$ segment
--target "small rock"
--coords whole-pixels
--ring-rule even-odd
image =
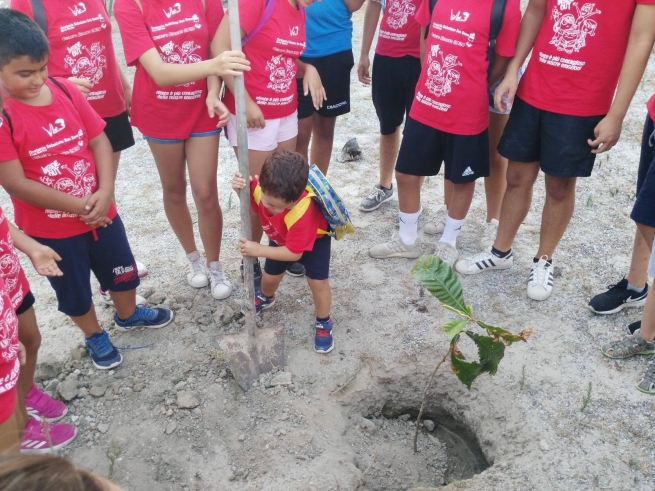
[[[408,414],[405,414],[398,416],[398,420],[403,421],[409,421],[410,417],[410,415]]]
[[[374,422],[365,418],[362,417],[359,422],[359,426],[368,433],[372,435],[376,433],[377,432],[377,428]]]
[[[83,387],[78,390],[78,397],[80,398],[84,398],[88,396],[89,394],[89,393],[88,389]]]
[[[175,431],[177,427],[177,423],[174,421],[172,421],[168,423],[165,429],[165,433],[168,435],[169,435]]]
[[[144,384],[142,383],[136,383],[134,386],[133,390],[136,392],[140,392],[143,390],[144,386]]]
[[[340,162],[345,162],[357,160],[361,159],[362,155],[362,151],[358,143],[356,138],[353,138],[347,142],[342,149],[341,153],[337,160]]]
[[[244,442],[245,440],[245,434],[240,434],[242,435],[239,435],[238,439],[240,442]]]
[[[180,391],[185,389],[187,384],[186,381],[180,381],[180,382],[176,384],[174,388],[176,391]]]
[[[46,385],[45,390],[47,392],[54,395],[55,392],[60,382],[58,379],[53,379]]]
[[[429,420],[423,420],[423,424],[426,429],[430,432],[433,432],[435,428],[435,424],[433,421]]]
[[[292,385],[292,372],[279,372],[273,376],[270,382],[270,387],[283,386],[287,386]]]
[[[222,378],[227,378],[227,370],[223,369],[219,372],[219,377]]]
[[[72,348],[70,353],[71,355],[71,359],[77,361],[82,360],[83,357],[87,355],[87,351],[86,348],[79,346],[75,346],[77,347]]]
[[[156,305],[162,304],[166,299],[166,295],[165,294],[161,292],[155,291],[155,292],[151,294],[148,298],[148,300],[149,304]]]
[[[65,362],[61,360],[57,359],[52,356],[46,356],[40,356],[38,366],[37,364],[36,370],[35,381],[41,381],[48,380],[57,378],[63,370],[65,366]]]
[[[95,385],[97,386],[92,386],[90,390],[89,391],[90,395],[94,397],[101,397],[106,394],[107,388],[107,387],[103,385]]]
[[[546,452],[549,450],[549,446],[546,440],[542,440],[539,442],[539,446],[542,451]]]
[[[78,394],[78,381],[74,378],[68,378],[62,382],[57,388],[60,395],[64,401],[68,402],[74,399]]]
[[[217,326],[223,326],[228,324],[232,322],[234,316],[234,312],[232,308],[228,305],[222,305],[218,307],[213,316],[214,321]]]
[[[194,393],[187,391],[180,391],[177,395],[177,404],[178,408],[183,409],[192,409],[198,407],[200,403]]]
[[[97,425],[97,429],[100,433],[105,434],[107,433],[109,429],[109,425],[104,423],[101,423]]]

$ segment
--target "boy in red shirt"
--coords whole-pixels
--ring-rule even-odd
[[[488,80],[488,50],[492,2],[449,0],[439,0],[430,16],[428,0],[420,5],[416,18],[421,25],[429,25],[429,34],[425,47],[425,59],[404,134],[396,166],[396,176],[400,212],[399,237],[373,247],[369,254],[376,259],[397,257],[416,258],[422,254],[417,231],[420,211],[420,180],[422,176],[436,175],[445,160],[445,178],[453,184],[444,231],[437,246],[435,254],[452,267],[458,257],[457,236],[462,227],[472,201],[476,179],[489,175],[488,127],[489,123],[488,96],[489,82],[495,82],[509,58],[513,56],[521,18],[519,0],[509,0],[506,4],[503,21],[495,47],[496,60],[492,80]]]
[[[567,227],[574,211],[576,179],[591,176],[596,155],[612,148],[619,139],[623,120],[640,80],[652,46],[649,41],[652,24],[640,22],[645,18],[649,19],[655,6],[655,0],[597,0],[593,3],[573,2],[566,0],[531,0],[525,14],[515,56],[510,62],[504,79],[495,92],[495,104],[502,109],[512,104],[510,117],[499,145],[499,153],[508,159],[507,190],[504,196],[496,239],[490,250],[457,263],[456,270],[464,274],[473,274],[488,270],[509,268],[513,263],[512,246],[515,237],[530,208],[533,186],[541,169],[545,174],[546,201],[543,208],[539,248],[532,262],[527,288],[528,298],[541,301],[549,297],[553,289],[553,254]],[[533,54],[519,85],[518,71],[532,49]]]
[[[152,309],[136,305],[135,290],[139,282],[136,266],[120,219],[112,202],[116,170],[112,162],[111,146],[103,131],[105,124],[73,84],[65,80],[47,79],[48,41],[36,23],[20,12],[2,9],[0,17],[0,86],[7,95],[0,134],[0,180],[14,202],[16,224],[27,234],[55,251],[61,258],[60,267],[64,276],[48,278],[57,295],[60,311],[68,315],[85,334],[85,342],[97,369],[110,369],[122,363],[122,357],[98,322],[92,300],[89,277],[92,270],[104,291],[108,289],[116,307],[114,322],[118,330],[129,331],[136,327],[160,328],[171,322],[173,315],[169,309]]]
[[[275,303],[275,294],[289,265],[297,261],[305,267],[308,285],[312,291],[316,309],[315,352],[328,354],[334,347],[332,333],[333,323],[330,313],[332,295],[329,280],[331,238],[328,234],[327,221],[307,188],[309,168],[302,155],[286,150],[278,150],[268,157],[261,170],[261,174],[250,178],[250,188],[252,211],[258,215],[269,240],[268,246],[244,238],[240,238],[240,248],[242,256],[261,257],[266,258],[260,291],[256,291],[256,313],[269,308]],[[247,186],[245,179],[237,171],[232,181],[232,188],[238,193]]]

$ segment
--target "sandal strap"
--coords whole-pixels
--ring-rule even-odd
[[[653,344],[647,342],[640,337],[633,335],[626,337],[623,339],[603,346],[603,353],[612,358],[620,359],[623,358],[627,358],[638,354],[648,348],[648,345]]]

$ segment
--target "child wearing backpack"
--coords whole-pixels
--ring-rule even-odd
[[[492,12],[499,0],[478,1],[441,0],[436,3],[426,0],[421,5],[416,16],[418,23],[428,26],[428,37],[425,42],[425,57],[411,110],[405,126],[403,139],[395,169],[399,203],[399,236],[388,242],[374,246],[369,252],[373,258],[389,258],[396,257],[417,258],[422,254],[418,234],[418,220],[420,213],[420,180],[422,176],[436,175],[445,161],[445,179],[453,183],[445,226],[435,252],[444,262],[452,266],[458,258],[457,237],[461,230],[473,198],[476,179],[489,175],[489,101],[488,84],[501,76],[504,67],[514,54],[521,17],[519,0],[507,0],[496,39],[492,36],[493,19]],[[495,64],[491,64],[491,58],[495,53]]]
[[[276,292],[289,265],[294,262],[299,262],[305,267],[308,284],[312,292],[316,309],[315,338],[314,350],[319,353],[329,353],[334,347],[332,332],[333,322],[330,313],[332,296],[329,278],[331,239],[327,220],[308,189],[309,166],[302,155],[288,150],[278,150],[271,154],[263,164],[260,175],[251,176],[249,189],[251,200],[252,211],[258,215],[269,240],[268,246],[243,238],[239,240],[241,255],[266,258],[261,286],[255,293],[256,313],[267,309],[274,305]],[[246,186],[246,181],[238,171],[230,184],[238,195]]]
[[[115,305],[114,324],[119,331],[129,331],[137,327],[160,328],[172,322],[173,312],[167,309],[137,306],[135,290],[139,283],[136,265],[126,237],[124,228],[113,204],[115,174],[111,146],[103,131],[105,124],[73,84],[63,79],[47,78],[48,46],[47,39],[35,22],[19,12],[2,8],[0,16],[0,86],[7,96],[0,131],[0,181],[13,200],[16,224],[29,236],[54,250],[61,259],[59,266],[64,275],[48,277],[57,297],[59,310],[68,316],[85,333],[85,342],[96,369],[110,369],[122,363],[122,356],[98,322],[92,300],[90,277],[91,270],[104,290],[109,290]]]
[[[131,122],[144,136],[152,152],[162,185],[164,209],[169,222],[188,259],[186,280],[193,289],[209,286],[214,299],[225,299],[231,295],[232,285],[224,272],[220,258],[223,224],[223,217],[218,198],[217,178],[219,135],[230,115],[216,95],[209,94],[208,85],[220,86],[219,77],[229,74],[236,75],[249,68],[243,54],[228,51],[211,60],[209,46],[223,15],[223,9],[220,0],[191,0],[174,3],[163,0],[116,0],[114,8],[128,65],[136,67]],[[207,259],[201,258],[194,235],[193,223],[186,196],[186,175],[187,169],[198,216],[198,228]]]

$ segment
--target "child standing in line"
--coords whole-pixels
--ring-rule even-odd
[[[189,261],[186,278],[189,285],[195,288],[210,286],[212,296],[218,300],[231,296],[232,286],[219,262],[223,225],[223,215],[219,204],[217,182],[219,135],[230,114],[216,95],[208,97],[208,85],[221,86],[218,77],[249,69],[242,53],[227,52],[210,60],[210,43],[224,14],[220,0],[190,0],[172,4],[166,0],[117,0],[114,7],[128,65],[136,67],[131,121],[143,134],[152,152],[162,185],[164,208],[168,220]],[[186,197],[186,175],[187,169],[198,216],[198,227],[206,258],[205,262],[197,249],[191,216]]]
[[[137,269],[120,219],[113,204],[115,174],[110,143],[103,132],[105,124],[73,84],[63,79],[49,79],[47,75],[48,49],[47,39],[34,21],[18,11],[0,9],[0,31],[4,34],[0,39],[0,86],[7,96],[0,132],[0,180],[14,202],[16,223],[26,234],[54,250],[61,259],[59,266],[64,276],[48,277],[57,296],[59,310],[68,315],[84,333],[86,345],[97,369],[110,369],[122,363],[122,356],[99,325],[93,304],[89,275],[93,271],[103,290],[109,290],[115,305],[114,322],[118,330],[129,331],[136,327],[161,328],[173,321],[173,312],[167,309],[137,306],[135,290],[139,283]]]
[[[405,257],[416,258],[421,255],[420,241],[417,234],[420,211],[420,177],[437,175],[441,166],[445,161],[445,179],[453,183],[445,226],[434,254],[452,267],[458,258],[457,237],[463,226],[474,194],[476,179],[489,176],[489,145],[488,53],[491,13],[494,2],[443,0],[438,2],[430,14],[428,1],[423,2],[416,16],[418,22],[429,27],[429,34],[425,44],[425,60],[408,120],[396,165],[396,179],[398,186],[400,228],[399,237],[370,249],[370,255],[375,258]],[[521,17],[519,0],[509,0],[506,5],[502,24],[495,46],[496,62],[493,70],[499,76],[514,53]]]
[[[275,303],[275,294],[289,265],[297,261],[305,267],[308,284],[312,292],[316,310],[315,335],[315,352],[328,354],[334,347],[332,332],[333,322],[330,313],[332,296],[329,280],[331,238],[328,234],[328,223],[307,189],[309,168],[302,155],[286,150],[278,150],[269,156],[263,164],[260,175],[250,178],[250,192],[252,211],[260,217],[262,226],[269,239],[268,246],[244,238],[240,238],[240,249],[243,256],[266,258],[261,286],[256,292],[255,304],[257,313],[269,308]],[[232,188],[239,194],[246,186],[246,181],[238,171],[232,181]]]

